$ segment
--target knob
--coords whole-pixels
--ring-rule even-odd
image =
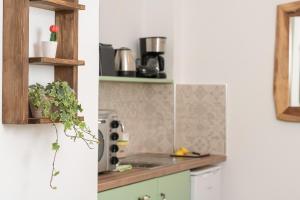
[[[115,141],[119,139],[119,134],[114,132],[115,133],[110,134],[112,135],[110,136],[111,140]]]
[[[151,200],[151,197],[148,195],[146,195],[143,197],[138,198],[138,200]]]
[[[119,147],[116,145],[112,145],[110,148],[111,152],[115,153],[119,151]]]
[[[118,128],[119,126],[119,121],[115,120],[114,119],[111,123],[111,128]]]
[[[166,195],[163,193],[161,193],[161,196],[162,200],[166,200]]]
[[[114,165],[118,164],[119,160],[117,157],[112,157],[110,160],[111,164]]]

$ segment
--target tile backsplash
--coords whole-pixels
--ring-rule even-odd
[[[129,153],[141,153],[145,152],[162,153],[168,153],[172,152],[174,139],[173,135],[174,129],[174,119],[173,115],[174,105],[174,89],[172,84],[153,84],[119,83],[101,82],[99,89],[100,93],[99,98],[99,105],[100,109],[112,109],[117,111],[119,118],[125,123],[125,130],[130,134]]]
[[[176,85],[176,104],[174,105],[174,84],[154,84],[132,83],[123,83],[101,82],[99,88],[100,93],[99,98],[99,105],[100,109],[112,109],[117,111],[119,118],[125,123],[125,129],[130,135],[129,153],[132,154],[149,152],[156,153],[172,153],[175,141],[175,147],[186,146],[194,151],[225,154],[225,117],[226,85]],[[174,120],[174,112],[176,109],[176,120]],[[173,128],[176,127],[176,132]]]
[[[226,85],[177,85],[176,90],[176,124],[175,145],[177,148],[182,146],[187,147],[192,150],[198,152],[206,153],[225,154],[226,120]]]

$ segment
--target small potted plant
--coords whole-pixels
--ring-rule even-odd
[[[43,41],[42,44],[42,53],[44,57],[56,58],[57,46],[57,34],[59,30],[59,27],[55,25],[51,25],[49,31],[50,29],[51,34],[50,37],[50,41]]]
[[[29,87],[29,104],[32,116],[32,117],[37,118],[44,118],[42,117],[48,115],[50,107],[50,104],[48,100],[47,99],[45,90],[44,86],[43,86],[39,84],[36,84]]]
[[[35,104],[37,109],[41,109],[43,117],[49,118],[53,123],[55,129],[56,137],[55,141],[52,145],[52,149],[54,152],[54,156],[52,165],[52,169],[50,182],[50,186],[53,190],[57,188],[53,184],[53,178],[58,175],[59,175],[59,171],[55,167],[56,156],[60,148],[58,130],[55,124],[57,122],[62,123],[64,127],[64,132],[65,136],[75,141],[80,140],[86,144],[88,148],[93,149],[93,144],[98,144],[99,142],[98,138],[93,134],[87,126],[85,122],[80,120],[77,115],[78,112],[82,112],[83,110],[76,97],[76,95],[72,88],[71,89],[67,82],[58,81],[50,83],[45,87],[44,87],[39,84],[32,85],[29,89],[29,95],[34,103],[40,101],[44,102],[40,104]],[[68,132],[72,130],[71,134]],[[32,88],[38,88],[34,90]],[[46,98],[43,97],[45,94]],[[45,101],[41,101],[45,99]]]

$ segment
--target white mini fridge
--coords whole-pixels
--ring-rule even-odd
[[[220,189],[221,181],[221,167],[219,166],[211,166],[213,167],[204,168],[196,170],[191,171],[191,200],[221,200],[221,187]]]

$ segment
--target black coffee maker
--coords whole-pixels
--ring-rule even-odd
[[[145,38],[140,38],[141,63],[138,67],[137,71],[137,75],[138,77],[151,78],[167,78],[167,76],[165,72],[164,73],[165,68],[165,64],[164,57],[162,56],[165,52],[166,41],[167,37],[147,37]]]

